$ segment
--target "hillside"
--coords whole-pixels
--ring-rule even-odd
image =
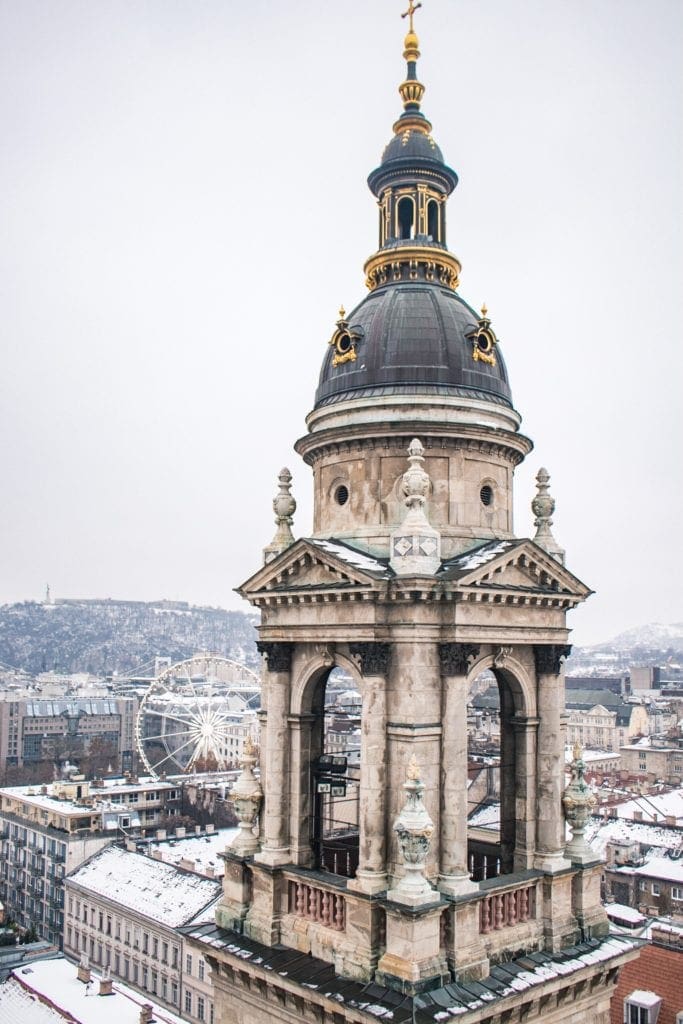
[[[156,656],[169,656],[174,662],[201,652],[218,653],[256,667],[260,660],[255,648],[257,616],[215,608],[196,607],[180,602],[134,602],[103,600],[86,601],[58,601],[52,604],[25,603],[0,606],[0,664],[34,673],[49,670],[66,673],[89,672],[100,675],[135,672],[150,664]]]

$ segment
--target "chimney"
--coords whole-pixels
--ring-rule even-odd
[[[143,1004],[140,1011],[139,1024],[152,1024],[154,1019],[153,1014],[153,1008],[151,1004]]]
[[[157,840],[163,840],[167,838],[167,833],[165,829],[157,829],[156,832],[156,836]]]
[[[89,984],[91,981],[91,974],[89,962],[87,955],[83,954],[81,957],[77,970],[77,979],[85,984]]]
[[[100,979],[99,986],[99,996],[108,996],[113,995],[112,979],[109,968],[105,968]]]

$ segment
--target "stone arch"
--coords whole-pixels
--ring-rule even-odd
[[[292,860],[301,866],[325,869],[351,878],[355,872],[358,860],[358,806],[360,794],[360,768],[354,768],[347,753],[330,746],[326,722],[328,715],[326,693],[329,680],[335,669],[340,669],[349,675],[363,702],[363,681],[355,662],[332,646],[310,653],[303,644],[295,654],[290,705],[289,728],[291,764],[290,781],[290,833],[292,840]],[[346,769],[333,779],[337,786],[346,786],[344,795],[321,792],[319,784],[330,781],[327,776],[321,776],[321,758],[332,751],[336,756],[348,758]],[[331,833],[337,834],[334,840],[327,838]]]
[[[490,648],[477,658],[468,673],[468,687],[484,670],[490,670],[497,681],[500,703],[500,821],[499,862],[501,874],[522,870],[532,866],[536,837],[536,787],[535,772],[537,720],[537,699],[532,650],[496,649]]]

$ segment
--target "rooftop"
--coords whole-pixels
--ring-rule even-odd
[[[67,877],[67,885],[74,882],[82,889],[98,895],[160,923],[173,928],[187,924],[220,895],[221,887],[219,882],[116,846],[110,846],[96,854]]]
[[[117,981],[112,985],[113,995],[99,996],[99,976],[92,972],[93,983],[89,991],[86,985],[77,979],[76,966],[61,956],[55,959],[36,962],[12,972],[7,982],[0,986],[0,1024],[75,1024],[139,1024],[141,1008],[146,1002],[153,1007],[153,1018],[156,1024],[182,1024],[181,1018]]]
[[[376,983],[363,984],[345,980],[335,974],[333,966],[308,954],[280,947],[266,947],[242,935],[209,924],[185,929],[184,933],[200,944],[233,956],[242,963],[249,962],[259,970],[277,973],[293,983],[320,991],[325,997],[382,1020],[390,1020],[394,1024],[442,1022],[458,1019],[462,1014],[484,1008],[494,1010],[494,1004],[525,991],[533,1000],[535,987],[581,972],[585,968],[614,959],[633,950],[634,941],[624,936],[613,936],[602,941],[590,940],[556,953],[533,952],[516,960],[493,967],[489,976],[480,982],[453,983],[414,997],[406,996]]]

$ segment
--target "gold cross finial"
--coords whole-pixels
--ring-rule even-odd
[[[414,14],[416,10],[422,7],[422,2],[414,3],[414,0],[409,0],[409,6],[406,12],[402,13],[401,17],[404,18],[407,16],[410,18],[409,29],[410,33],[413,33],[413,20]]]

